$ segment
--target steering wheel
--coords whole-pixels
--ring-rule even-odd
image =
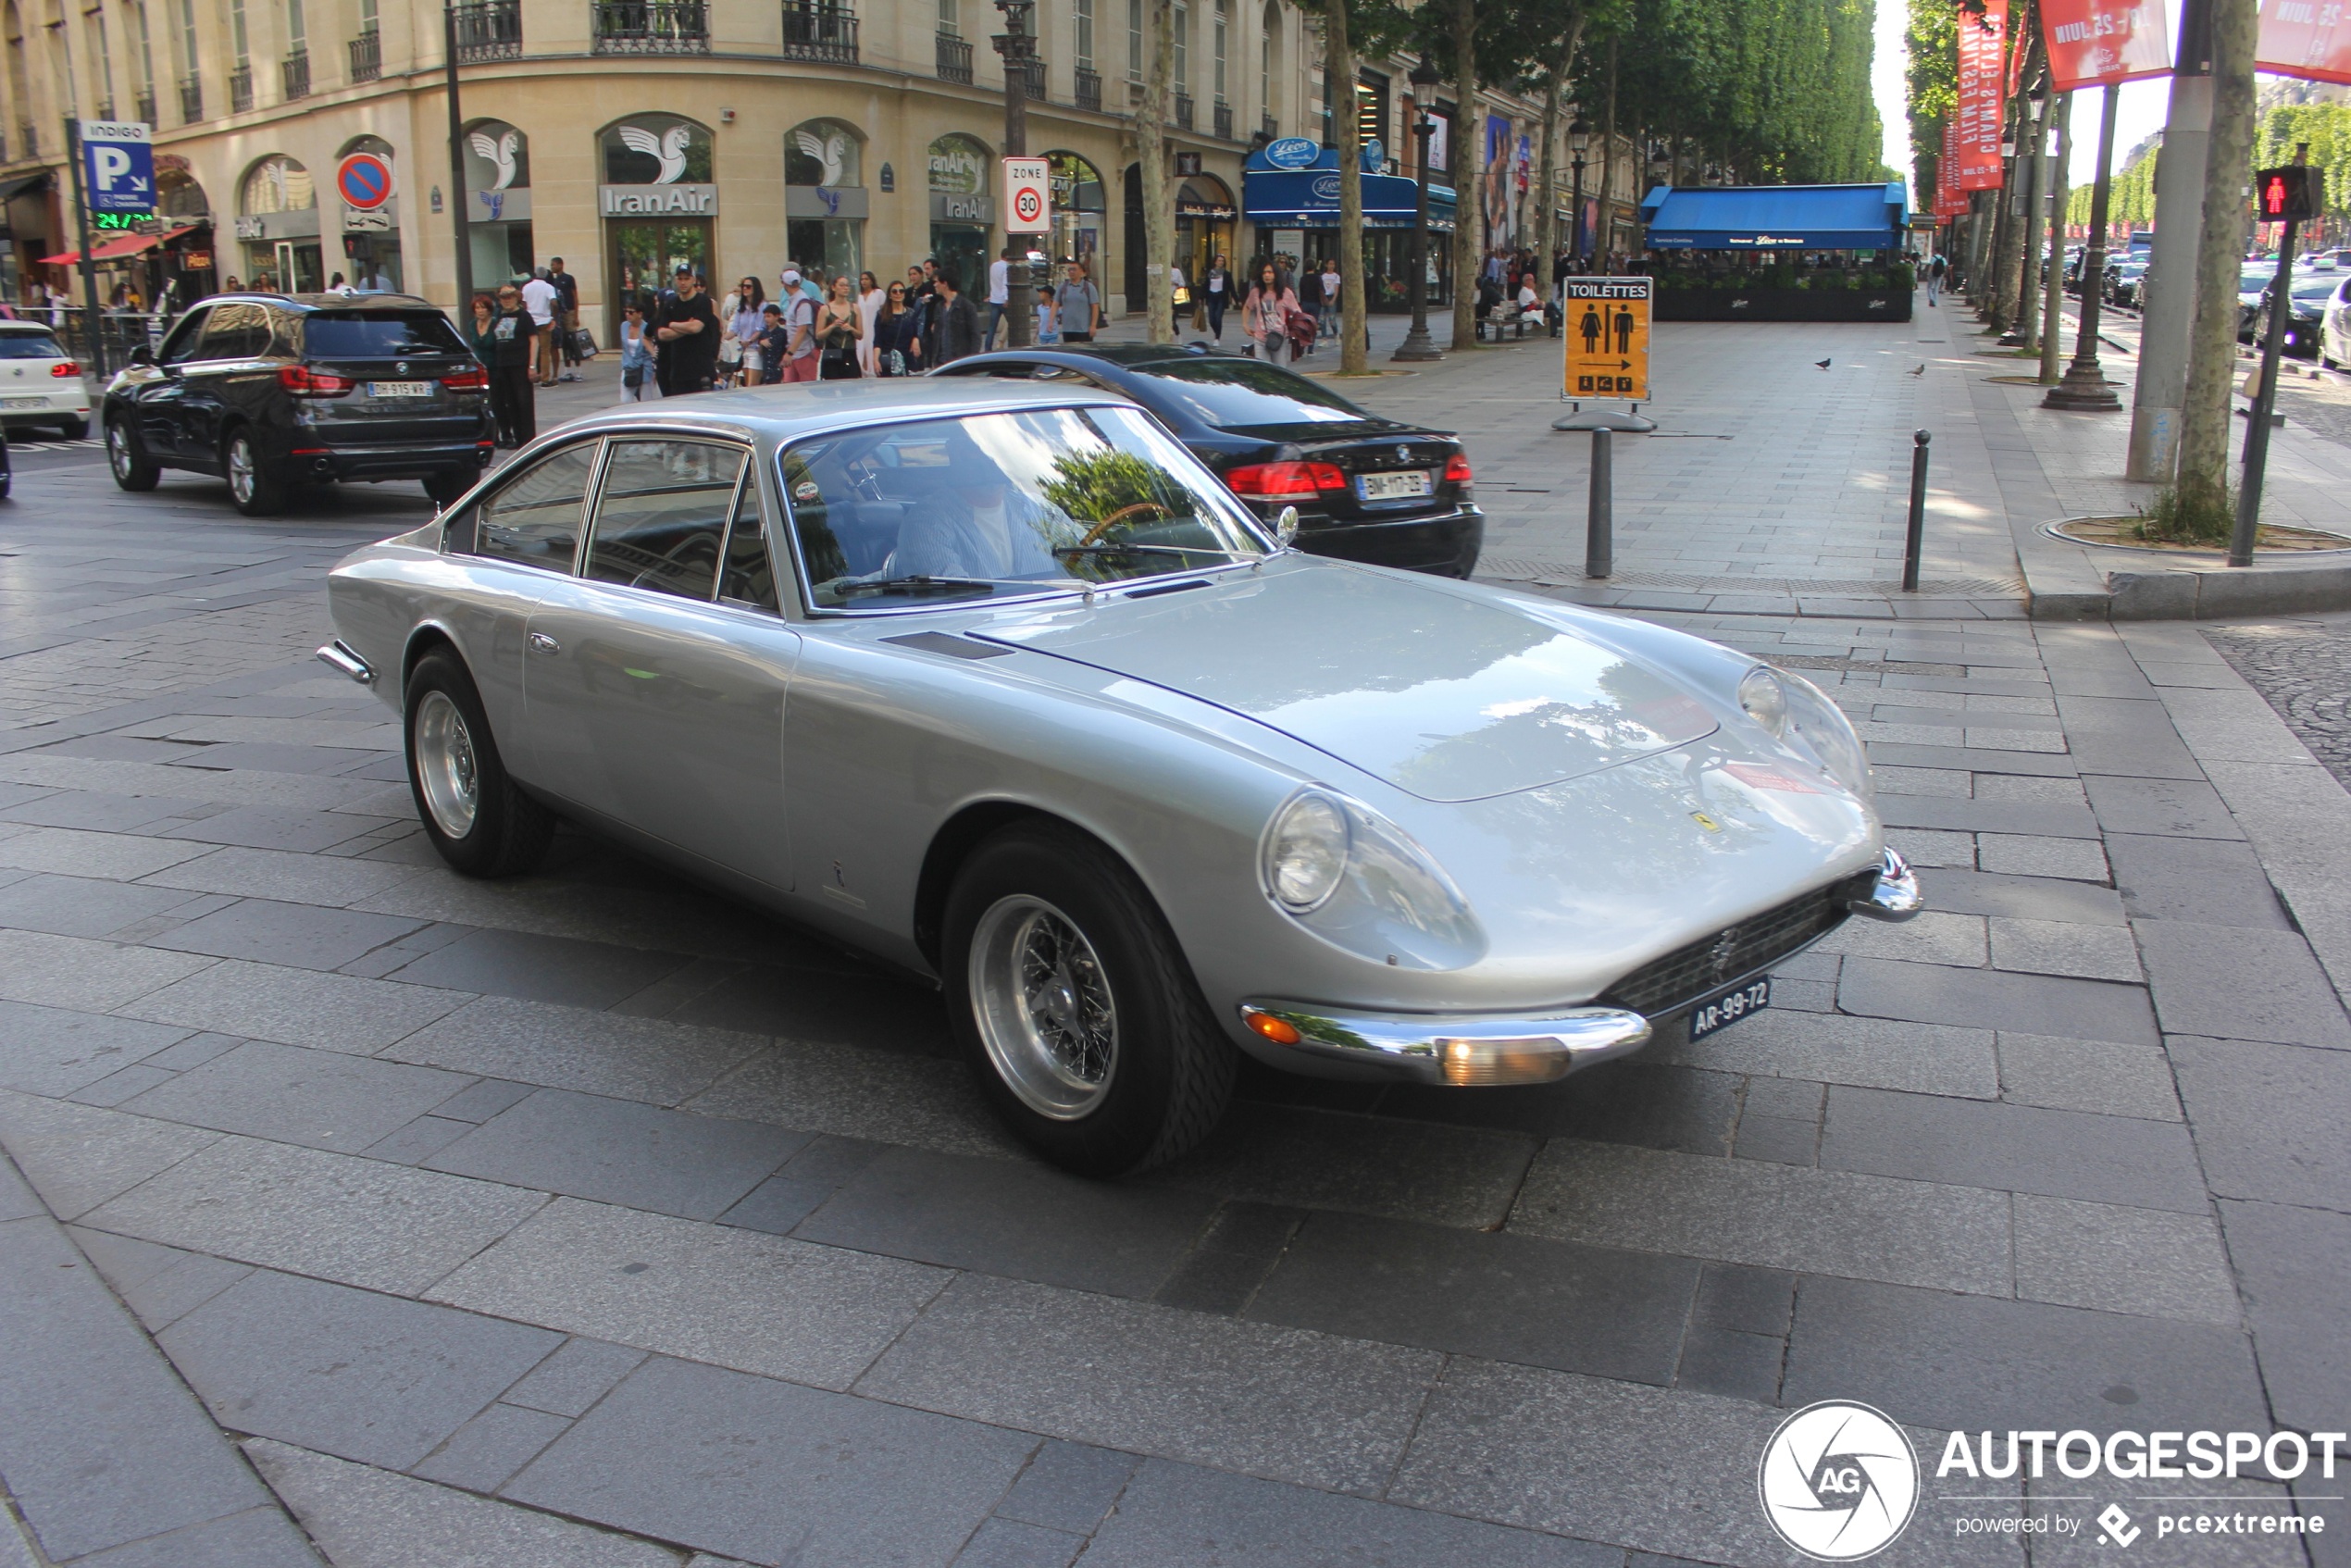
[[[1089,546],[1097,542],[1105,532],[1137,513],[1154,512],[1163,516],[1176,516],[1174,510],[1163,504],[1152,501],[1143,501],[1121,507],[1098,522],[1081,540],[1080,548]]]

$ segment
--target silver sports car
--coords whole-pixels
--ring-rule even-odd
[[[822,383],[622,407],[550,433],[428,526],[354,553],[330,579],[337,640],[319,654],[399,710],[422,825],[449,865],[471,876],[527,870],[566,816],[944,987],[955,1032],[1002,1116],[1047,1159],[1088,1174],[1131,1172],[1175,1156],[1210,1130],[1228,1096],[1239,1051],[1300,1072],[1469,1087],[1544,1082],[1639,1048],[1663,1022],[1702,1035],[1769,1004],[1769,969],[1858,913],[1899,920],[1919,907],[1916,881],[1883,841],[1863,752],[1848,722],[1811,683],[1731,650],[1655,626],[1482,587],[1300,554],[1272,535],[1148,414],[1098,392],[957,379]]]

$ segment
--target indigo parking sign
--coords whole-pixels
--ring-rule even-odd
[[[80,130],[89,208],[92,213],[152,213],[156,205],[151,126],[139,122],[82,121]]]

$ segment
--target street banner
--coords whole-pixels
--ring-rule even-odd
[[[1648,352],[1653,280],[1647,277],[1571,277],[1563,280],[1565,362],[1562,397],[1569,399],[1614,399],[1636,403],[1649,401]]]
[[[2351,84],[2351,7],[2333,0],[2265,0],[2259,24],[2256,65],[2258,71],[2318,81]]]
[[[2008,0],[1984,0],[1980,14],[1960,4],[1958,10],[1958,169],[1955,183],[1959,192],[1997,189],[2003,185],[2001,147],[2005,104],[2003,75],[2006,66],[2005,46],[2008,25]]]
[[[2042,0],[2040,11],[2055,91],[2061,93],[2170,74],[2173,68],[2162,0]]]
[[[1950,218],[1965,214],[1971,205],[1968,195],[1959,188],[1957,181],[1959,168],[1957,120],[1953,118],[1946,121],[1943,133],[1942,149],[1937,164],[1937,178],[1933,211],[1937,218]]]
[[[81,121],[79,129],[89,211],[93,214],[151,214],[155,208],[152,128],[142,122]]]

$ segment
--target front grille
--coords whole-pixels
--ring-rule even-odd
[[[1650,1015],[1671,1014],[1733,982],[1762,971],[1830,931],[1847,919],[1849,901],[1867,895],[1877,875],[1873,869],[1808,894],[1681,948],[1622,977],[1598,1001]]]

